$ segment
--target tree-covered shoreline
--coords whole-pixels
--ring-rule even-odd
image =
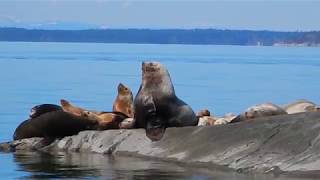
[[[226,45],[251,45],[274,46],[284,45],[293,46],[320,46],[320,31],[298,32],[257,31],[249,30],[229,30],[207,29],[99,29],[77,30],[46,30],[34,29],[12,28],[0,28],[0,41],[13,41],[36,42],[83,42],[106,43],[126,43],[149,44],[181,44]]]

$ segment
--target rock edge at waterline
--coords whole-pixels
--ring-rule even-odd
[[[320,112],[310,112],[288,115],[281,115],[269,117],[258,118],[254,121],[214,126],[194,127],[172,128],[168,128],[164,136],[160,141],[152,142],[147,138],[143,129],[121,130],[91,131],[82,131],[78,135],[66,137],[55,141],[47,146],[43,145],[43,138],[36,138],[24,139],[0,144],[0,151],[4,152],[21,151],[31,151],[35,150],[52,152],[65,151],[88,152],[122,155],[143,156],[153,158],[176,161],[184,163],[201,163],[224,166],[241,171],[272,172],[272,171],[303,172],[320,172]]]

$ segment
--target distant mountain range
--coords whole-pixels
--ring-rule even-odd
[[[12,27],[29,29],[33,29],[52,30],[74,30],[93,29],[100,29],[101,27],[97,25],[85,23],[78,22],[64,21],[53,21],[37,22],[29,23],[31,22],[26,23],[18,21],[20,20],[8,19],[0,19],[0,27]]]
[[[92,27],[92,29],[82,30],[76,29],[78,28],[67,30],[52,30],[48,29],[44,30],[38,29],[12,28],[0,28],[0,41],[19,41],[42,42],[85,42],[108,43],[116,43],[161,44],[201,44],[224,45],[248,45],[271,46],[320,46],[320,31],[300,32],[287,32],[265,31],[237,30],[198,29],[97,29],[96,27]]]

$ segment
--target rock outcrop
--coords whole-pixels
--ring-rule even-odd
[[[66,137],[55,141],[48,145],[44,145],[42,138],[34,138],[26,139],[0,144],[0,151],[28,151],[32,150],[53,152],[60,151],[92,152],[99,153],[120,155],[141,156],[166,160],[190,163],[212,165],[220,165],[241,171],[272,172],[276,171],[299,172],[320,172],[320,112],[311,112],[288,115],[282,115],[260,118],[253,121],[207,127],[197,127],[167,128],[165,135],[160,141],[152,142],[146,137],[144,129],[122,130],[92,131],[82,131],[78,135]]]

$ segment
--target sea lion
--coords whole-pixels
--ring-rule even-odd
[[[216,120],[215,117],[209,116],[203,116],[199,117],[199,118],[197,126],[212,126],[214,125]]]
[[[201,110],[196,113],[196,117],[198,118],[198,122],[197,126],[210,126],[214,125],[215,120],[216,121],[215,117],[211,116],[210,115],[210,111],[208,109],[205,109]]]
[[[121,112],[128,116],[129,117],[133,117],[133,96],[131,90],[127,87],[121,83],[119,83],[118,88],[118,93],[116,98],[113,104],[113,112]]]
[[[121,112],[99,112],[83,111],[81,115],[81,116],[90,120],[98,123],[97,130],[117,129],[121,128],[120,127],[120,123],[125,119],[129,117]]]
[[[199,111],[202,112],[206,112],[204,113],[197,113],[199,119],[198,126],[214,126],[216,125],[227,124],[229,123],[237,116],[232,113],[228,113],[226,114],[222,117],[216,117],[208,115],[207,110],[205,111]]]
[[[232,119],[230,123],[233,123],[243,121],[247,121],[251,120],[255,118],[261,117],[272,116],[276,115],[287,114],[287,112],[282,108],[274,104],[270,103],[265,103],[257,105],[256,105],[249,108],[244,112],[243,112],[239,115],[236,118]]]
[[[236,115],[235,115],[232,113],[228,113],[226,114],[222,117],[221,118],[217,118],[215,122],[214,121],[214,125],[218,125],[227,124],[231,122],[235,117],[236,119]]]
[[[210,116],[210,111],[208,109],[204,109],[199,111],[196,113],[196,115],[198,118],[201,117],[206,116]]]
[[[29,115],[30,118],[34,118],[46,113],[49,112],[62,110],[63,109],[59,106],[54,104],[40,104],[42,105],[38,105],[31,108]]]
[[[284,110],[289,114],[299,113],[304,112],[313,112],[320,111],[320,107],[319,107],[314,103],[313,102],[302,99],[301,99],[287,105],[283,106]]]
[[[131,117],[124,119],[119,125],[120,129],[131,129],[135,127],[135,119],[133,118],[129,118]]]
[[[81,117],[62,111],[52,111],[54,112],[49,112],[41,115],[37,117],[23,121],[16,129],[14,133],[13,138],[15,140],[26,138],[37,137],[53,138],[57,138],[74,135],[81,131],[86,130],[96,129],[97,123]]]
[[[60,102],[61,106],[63,110],[64,111],[72,114],[77,116],[81,116],[81,114],[85,111],[86,111],[85,109],[75,106],[74,106],[68,101],[64,99],[61,99]]]
[[[169,73],[165,67],[158,62],[142,62],[142,81],[138,92],[134,100],[134,117],[136,120],[136,128],[145,128],[147,137],[153,141],[160,140],[163,136],[166,128],[169,127],[196,126],[198,122],[197,118],[190,106],[176,96],[172,82]]]

